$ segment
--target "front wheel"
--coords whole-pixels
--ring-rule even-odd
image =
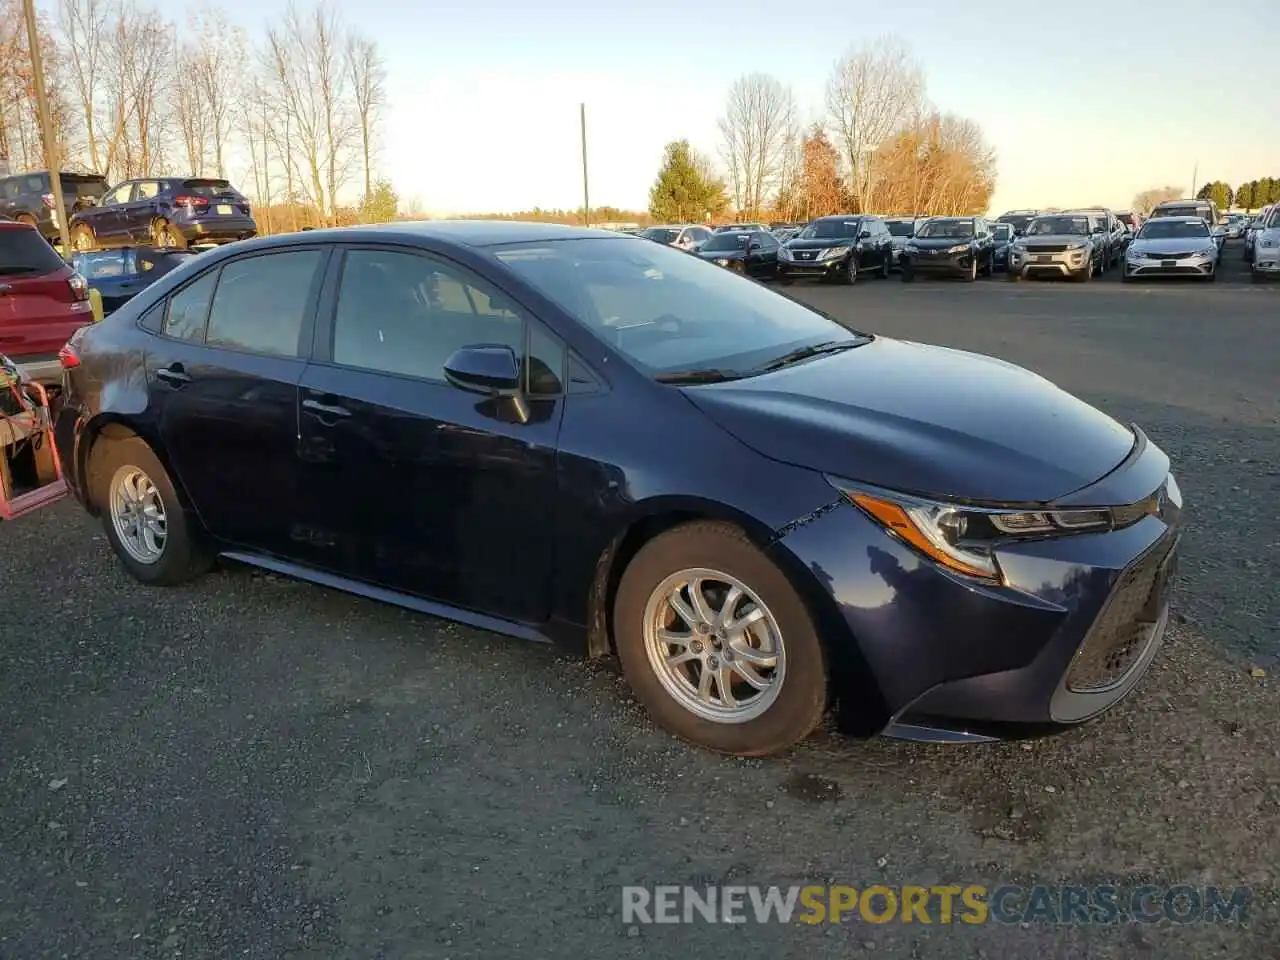
[[[844,279],[847,284],[851,285],[856,284],[859,274],[859,264],[856,257],[851,256],[846,266]]]
[[[735,527],[717,522],[698,521],[673,528],[642,547],[623,574],[613,612],[616,644],[623,671],[637,697],[657,723],[678,736],[714,751],[756,757],[780,751],[806,738],[819,723],[827,708],[828,680],[825,652],[804,602],[784,574]]]
[[[882,262],[878,275],[879,279],[888,279],[890,275],[891,265],[891,254],[886,254]]]
[[[71,244],[74,250],[80,252],[86,252],[93,251],[96,246],[96,238],[92,229],[85,224],[77,224],[71,232]]]
[[[212,563],[212,557],[197,540],[193,521],[182,506],[167,472],[148,445],[140,438],[133,437],[119,441],[103,441],[94,449],[91,473],[93,488],[108,540],[117,556],[130,574],[144,584],[164,586],[184,583],[207,571]]]
[[[963,280],[970,283],[976,281],[978,274],[978,259],[975,254],[971,259],[970,267],[967,273],[963,276]]]
[[[1090,264],[1078,273],[1076,278],[1078,282],[1087,283],[1093,279],[1094,273],[1094,264]]]
[[[901,281],[904,283],[909,283],[914,282],[915,278],[913,270],[908,266],[903,266],[901,269]]]

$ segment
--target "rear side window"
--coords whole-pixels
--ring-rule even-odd
[[[60,179],[65,197],[82,198],[100,198],[106,191],[106,185],[105,181],[93,179],[83,179],[64,176]]]
[[[303,250],[262,255],[232,262],[222,269],[209,318],[205,344],[273,356],[294,357],[298,355],[298,344],[313,286],[322,258],[321,250]]]
[[[167,336],[183,340],[198,341],[202,338],[206,319],[217,279],[217,271],[211,271],[176,293],[169,300],[163,326],[163,333]]]
[[[66,265],[50,245],[35,230],[23,227],[19,229],[0,228],[0,276],[51,273]]]

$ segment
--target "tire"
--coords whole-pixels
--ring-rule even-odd
[[[637,698],[659,725],[677,736],[714,751],[744,756],[761,756],[786,749],[807,737],[822,719],[828,705],[828,675],[825,652],[805,604],[785,575],[736,528],[720,522],[696,521],[665,532],[642,547],[622,575],[613,611],[615,638],[623,672]],[[758,599],[761,615],[756,628],[777,639],[781,656],[774,667],[756,667],[740,656],[737,661],[758,680],[782,674],[779,685],[758,693],[720,659],[728,648],[712,649],[716,634],[677,629],[681,622],[666,599],[672,589],[691,607],[686,588],[680,586],[694,571],[731,577],[747,591],[736,608],[739,618],[751,611],[748,601]],[[707,686],[712,703],[700,713],[680,698],[701,704],[694,684],[714,658],[721,670]],[[720,675],[738,678],[739,687],[728,686],[734,695],[746,694],[763,699],[744,699],[738,709],[723,704],[718,684]],[[675,635],[692,638],[687,646],[654,640],[659,622],[676,627]],[[666,653],[689,650],[695,665],[685,668],[662,666]],[[723,597],[725,583],[705,593],[710,613]],[[756,635],[758,646],[737,644],[734,649],[749,649],[756,657],[770,648]],[[691,649],[695,643],[703,646],[695,655]]]
[[[891,268],[891,255],[885,257],[879,270],[877,276],[881,279],[889,279]]]
[[[903,267],[900,274],[902,283],[911,283],[915,281],[915,276],[913,270],[909,267]]]
[[[1135,279],[1126,269],[1122,268],[1121,279],[1121,283],[1132,283]]]
[[[152,244],[156,247],[166,249],[185,249],[188,245],[182,234],[166,221],[162,219],[153,222],[151,229]]]
[[[136,579],[145,584],[159,586],[171,586],[191,581],[212,567],[213,555],[199,543],[195,520],[183,508],[167,472],[148,445],[140,438],[132,437],[127,439],[102,441],[92,451],[91,479],[93,495],[101,514],[107,538],[124,567]],[[162,511],[161,522],[164,528],[163,543],[156,557],[150,560],[141,559],[122,535],[122,527],[128,527],[127,521],[116,521],[121,511],[117,506],[123,481],[131,475],[149,480]]]
[[[1250,273],[1251,282],[1255,284],[1259,284],[1263,283],[1265,279],[1263,275],[1260,271],[1251,268]]]
[[[84,224],[78,224],[72,229],[70,239],[73,250],[81,252],[92,251],[96,249],[96,237],[92,229]]]
[[[1212,283],[1216,282],[1216,278],[1217,274],[1215,269],[1203,278],[1203,282],[1208,283]]]
[[[845,273],[843,278],[846,284],[851,285],[855,285],[858,280],[859,268],[858,259],[851,255],[845,269]]]
[[[1020,272],[1010,268],[1006,276],[1007,282],[1016,283],[1021,280],[1021,276]]]
[[[1094,267],[1091,263],[1087,268],[1079,272],[1076,276],[1077,282],[1084,283],[1088,283],[1093,279],[1094,273]]]
[[[971,265],[967,274],[962,277],[963,281],[967,283],[971,283],[976,281],[978,274],[978,260],[975,254],[971,259]]]

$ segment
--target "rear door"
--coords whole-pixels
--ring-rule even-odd
[[[289,531],[297,494],[297,387],[311,340],[314,309],[329,249],[316,245],[281,248],[227,260],[193,278],[169,296],[146,362],[150,396],[168,457],[206,528],[221,541],[277,556],[289,556]]]
[[[296,536],[308,549],[310,562],[352,578],[464,608],[525,622],[540,622],[548,616],[555,541],[556,450],[563,407],[564,346],[535,319],[488,282],[453,261],[416,250],[369,247],[349,247],[321,314],[314,360],[301,383],[300,446],[305,481]],[[449,385],[442,368],[455,349],[474,344],[507,345],[522,359],[527,385],[521,401],[488,399]]]
[[[71,286],[72,270],[34,228],[8,223],[0,225],[0,352],[18,360],[50,357],[60,349],[75,330],[93,319],[88,300]]]

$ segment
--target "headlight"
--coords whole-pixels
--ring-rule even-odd
[[[1216,256],[1218,252],[1216,244],[1205,248],[1198,252],[1200,256],[1208,257],[1212,257]]]
[[[930,559],[955,573],[988,581],[1000,581],[1002,577],[995,555],[996,549],[1003,544],[1026,538],[1040,538],[1112,529],[1113,513],[1107,508],[1058,511],[1029,511],[965,506],[882,492],[869,492],[829,477],[829,481],[848,499],[887,531]]]
[[[916,244],[910,243],[906,243],[903,247],[903,252],[909,253],[913,253],[918,252],[920,248]]]
[[[1025,254],[1028,250],[1024,242],[1019,241],[1012,244],[1011,249],[1012,253],[1019,255]]]
[[[1126,251],[1127,258],[1136,260],[1146,258],[1146,254],[1143,249],[1135,245],[1131,244]]]
[[[718,266],[725,267],[729,266],[730,260],[722,258],[714,261]]]
[[[792,260],[792,254],[789,248],[784,246],[779,249],[778,254],[779,258],[785,260]]]
[[[850,252],[851,247],[847,246],[827,248],[819,255],[819,259],[824,260],[841,258]]]
[[[1087,249],[1089,245],[1087,241],[1085,242],[1080,242],[1068,245],[1066,250],[1073,252],[1078,252]]]
[[[955,254],[969,252],[970,248],[969,244],[958,244],[947,248],[946,253],[949,254]]]

